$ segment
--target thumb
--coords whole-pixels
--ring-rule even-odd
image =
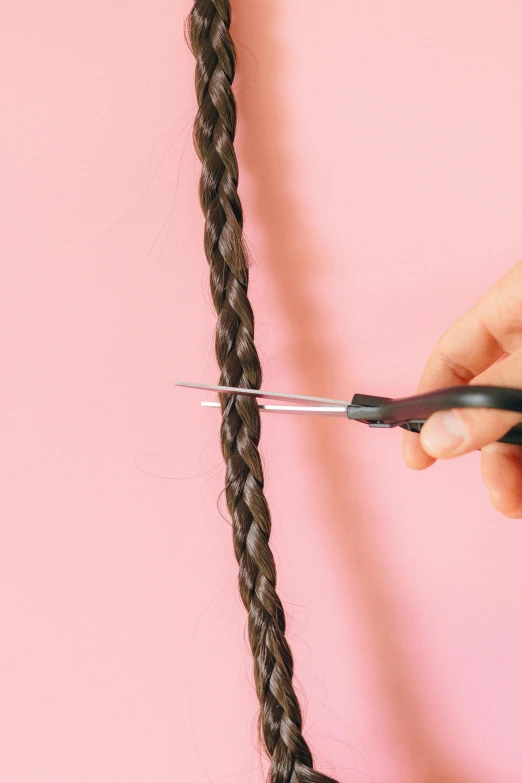
[[[455,457],[481,448],[500,439],[514,426],[522,421],[522,414],[491,409],[466,409],[440,411],[432,415],[421,429],[420,435],[422,447],[429,455],[435,458]],[[522,350],[507,357],[473,379],[469,385],[501,386],[522,389]]]

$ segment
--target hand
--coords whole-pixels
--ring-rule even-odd
[[[457,321],[437,342],[428,360],[417,389],[417,394],[449,386],[472,384],[502,386],[522,389],[522,260],[506,275],[470,310]],[[491,502],[495,508],[509,518],[522,518],[522,447],[496,443],[511,427],[522,421],[522,414],[482,409],[461,409],[433,414],[422,428],[420,436],[405,432],[403,438],[403,459],[409,467],[420,470],[429,467],[438,458],[455,457],[480,448],[482,479],[489,490]]]

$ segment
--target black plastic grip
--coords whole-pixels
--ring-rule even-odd
[[[426,420],[436,411],[463,408],[484,408],[515,412],[522,414],[522,390],[502,387],[472,385],[452,387],[409,397],[397,399],[356,394],[347,410],[348,419],[364,422],[370,426],[383,427],[392,427],[399,426],[410,431],[419,432]],[[514,426],[499,442],[522,445],[522,423]]]

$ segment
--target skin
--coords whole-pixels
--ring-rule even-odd
[[[522,260],[512,269],[473,307],[445,332],[437,342],[427,362],[417,389],[418,394],[449,386],[470,384],[503,386],[522,389]],[[405,432],[403,438],[403,457],[406,464],[413,469],[424,470],[440,458],[453,458],[481,448],[481,476],[488,489],[492,505],[507,518],[522,519],[522,447],[496,443],[511,427],[522,421],[521,414],[481,409],[462,409],[457,411],[439,412],[430,417],[422,428],[420,436]]]

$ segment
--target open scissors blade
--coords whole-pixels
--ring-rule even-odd
[[[347,409],[351,404],[347,401],[325,398],[301,395],[290,395],[286,393],[272,392],[256,389],[223,386],[179,381],[175,385],[184,387],[208,391],[212,391],[223,394],[233,394],[245,396],[253,396],[257,398],[275,400],[279,402],[292,404],[301,403],[305,404],[308,408],[318,406],[324,406],[329,407],[334,406],[342,408],[345,415]]]

